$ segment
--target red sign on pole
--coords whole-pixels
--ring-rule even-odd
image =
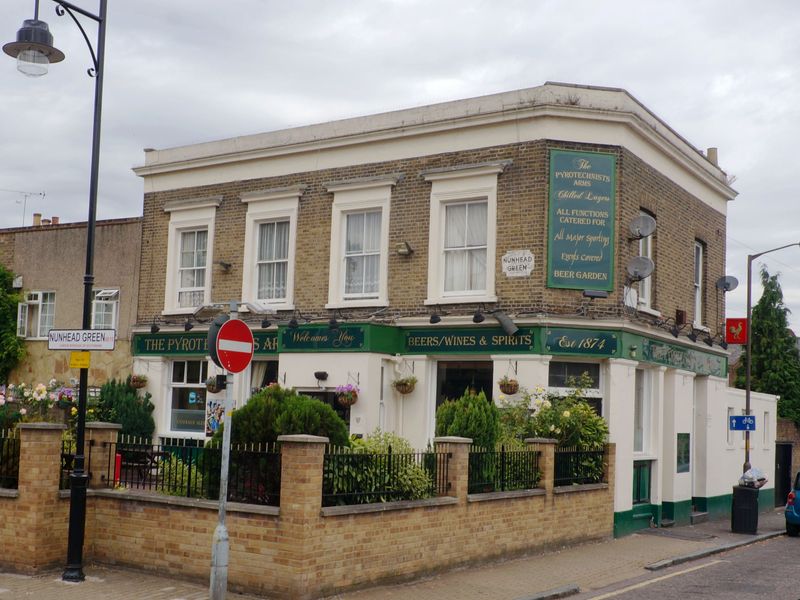
[[[228,372],[238,373],[246,369],[250,363],[254,352],[254,340],[251,330],[242,320],[232,319],[222,324],[217,335],[216,348],[219,362]]]
[[[747,318],[726,318],[725,335],[725,341],[729,344],[746,344],[748,335],[747,322]]]

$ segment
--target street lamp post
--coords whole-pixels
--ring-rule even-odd
[[[95,78],[94,110],[86,248],[82,321],[82,329],[91,329],[91,312],[94,277],[93,268],[99,161],[99,153],[106,25],[107,0],[99,0],[99,14],[95,15],[64,0],[50,0],[56,4],[56,13],[60,16],[68,14],[80,30],[89,49],[94,67],[88,71],[90,76]],[[85,460],[84,448],[88,377],[88,368],[81,368],[79,378],[76,452],[73,471],[70,476],[70,503],[67,564],[62,576],[65,581],[80,581],[84,580],[83,565],[83,547],[85,530],[87,475],[84,468]],[[49,64],[62,61],[65,55],[53,46],[53,39],[46,23],[38,19],[39,0],[35,0],[34,19],[24,21],[23,26],[18,32],[17,41],[3,45],[4,53],[17,58],[19,70],[29,76],[40,76],[46,74]],[[98,27],[96,53],[76,13],[96,22]]]
[[[751,293],[752,287],[752,264],[754,260],[766,254],[794,246],[800,246],[800,242],[798,242],[767,250],[759,253],[748,255],[747,260],[747,309],[746,318],[747,330],[746,359],[745,400],[745,412],[748,417],[751,413],[751,376],[752,354],[752,331],[751,327],[752,309]],[[750,459],[750,430],[745,430],[745,461],[743,467],[743,473],[751,468]]]

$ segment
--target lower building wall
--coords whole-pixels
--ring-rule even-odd
[[[70,369],[69,364],[70,351],[48,351],[48,341],[44,341],[25,341],[26,357],[10,374],[8,379],[9,383],[46,384],[52,379],[67,383],[73,378],[77,378],[79,373],[78,369]],[[89,387],[99,387],[112,379],[125,379],[131,372],[132,358],[128,340],[117,340],[117,345],[114,351],[91,352],[91,365],[89,369]]]
[[[449,495],[415,501],[322,508],[322,469],[326,438],[307,436],[283,436],[282,440],[280,508],[229,504],[227,522],[230,541],[229,589],[273,597],[307,599],[383,582],[403,580],[463,564],[611,536],[613,529],[613,495],[614,447],[610,444],[605,459],[608,483],[553,488],[554,443],[538,441],[532,451],[540,452],[541,489],[468,495],[469,440],[450,438],[436,441],[440,451],[450,453],[447,475]],[[210,573],[211,547],[218,516],[218,502],[157,495],[141,491],[101,489],[103,483],[96,472],[89,481],[84,560],[121,565],[198,580],[207,580]],[[1,565],[26,573],[62,564],[66,553],[68,500],[58,491],[60,427],[43,424],[39,430],[23,431],[19,469],[36,476],[20,477],[19,490],[0,497]],[[99,431],[95,428],[90,432],[96,448],[113,439],[117,430]]]

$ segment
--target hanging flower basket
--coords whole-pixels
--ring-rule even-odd
[[[217,385],[217,378],[213,376],[207,379],[205,383],[208,392],[213,394],[220,393],[225,388]]]
[[[516,379],[502,378],[498,383],[501,392],[507,395],[512,395],[517,393],[519,389],[519,383]]]
[[[405,395],[410,393],[414,391],[417,380],[413,375],[408,377],[400,378],[393,381],[392,385],[399,394]]]
[[[130,378],[130,384],[132,388],[139,389],[144,388],[147,384],[147,377],[144,375],[132,375]]]
[[[337,400],[342,406],[349,407],[353,405],[357,402],[358,397],[357,393],[353,392],[349,392],[347,393],[341,393],[337,395]]]
[[[352,384],[347,384],[338,386],[336,387],[336,397],[339,404],[345,407],[349,407],[356,403],[359,391],[358,387]]]

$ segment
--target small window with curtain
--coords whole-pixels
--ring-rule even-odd
[[[289,219],[258,224],[257,299],[266,301],[285,300],[287,293],[287,284],[289,264],[289,240],[290,224]]]
[[[200,306],[204,303],[206,274],[208,231],[204,230],[181,231],[180,243],[178,306],[182,308]]]
[[[445,293],[486,291],[487,251],[487,201],[478,201],[474,202],[445,204],[445,217],[444,256],[445,274],[444,289]]]
[[[344,258],[344,299],[359,298],[377,298],[379,293],[380,275],[381,241],[381,210],[350,213],[345,216],[346,224]]]

